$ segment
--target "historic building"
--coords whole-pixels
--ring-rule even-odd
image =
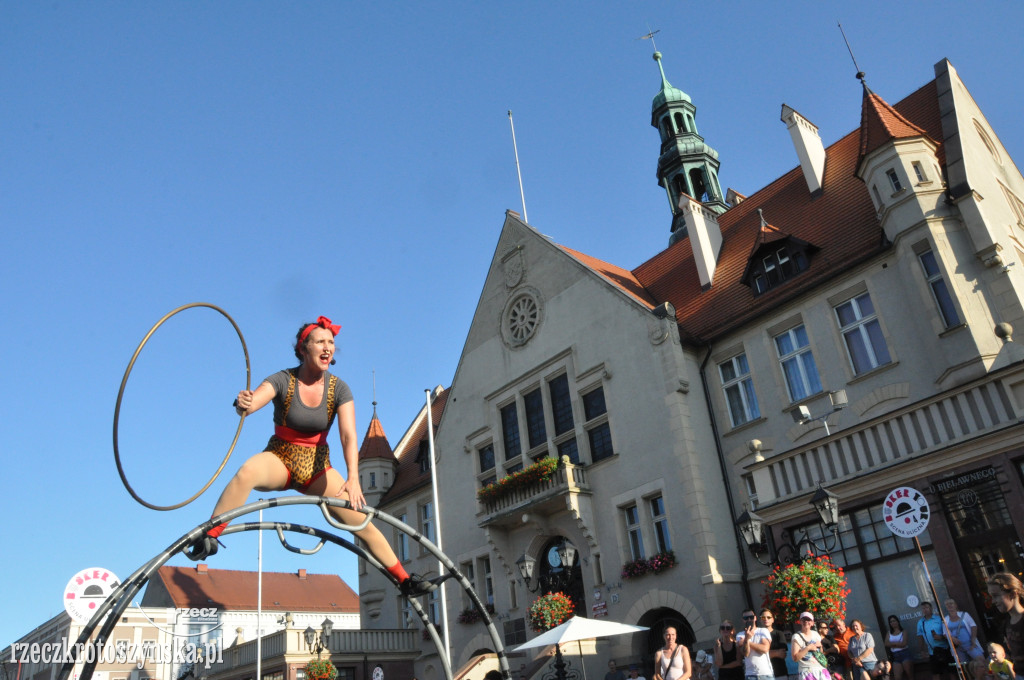
[[[917,600],[931,599],[913,541],[894,537],[883,522],[882,501],[897,485],[917,488],[931,505],[931,523],[919,539],[937,586],[988,626],[981,580],[994,569],[1024,570],[1019,540],[1024,525],[1024,431],[1024,349],[1012,341],[1013,327],[1024,328],[1024,180],[948,60],[939,61],[932,80],[892,105],[863,84],[860,127],[825,147],[815,125],[784,104],[781,118],[792,138],[800,165],[750,196],[720,189],[718,155],[697,133],[695,106],[686,94],[670,85],[656,53],[662,81],[651,108],[660,143],[656,175],[672,209],[668,247],[631,271],[554,242],[508,211],[451,386],[433,401],[444,548],[493,606],[508,645],[528,638],[528,608],[540,589],[569,592],[579,613],[651,627],[651,633],[602,641],[589,672],[600,672],[608,658],[648,664],[665,625],[675,625],[683,642],[705,645],[717,635],[719,622],[760,601],[760,582],[772,557],[791,559],[816,541],[846,568],[852,590],[848,612],[877,630],[888,613],[913,617]],[[423,412],[397,446],[364,451],[361,475],[375,474],[380,507],[427,532],[439,516],[431,502]],[[375,573],[361,576],[364,626],[406,626],[402,604]],[[481,626],[451,624],[452,665],[459,666],[491,646]],[[820,486],[839,497],[837,538],[816,519],[808,503]],[[747,548],[735,524],[744,510],[762,518],[769,530],[756,551]],[[521,485],[519,473],[547,456],[562,461],[549,477]],[[417,678],[438,679],[427,652],[417,663]],[[434,571],[436,567],[399,547],[411,570]],[[465,603],[450,587],[448,616],[454,623]]]

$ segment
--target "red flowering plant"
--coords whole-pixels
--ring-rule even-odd
[[[677,561],[673,551],[668,551],[656,554],[649,559],[645,559],[641,558],[624,564],[620,576],[626,580],[639,577],[649,573],[659,574],[676,565]]]
[[[529,618],[532,629],[536,632],[544,632],[562,623],[572,616],[574,609],[574,604],[568,596],[561,592],[555,592],[538,597],[531,605],[529,609]]]
[[[338,674],[337,668],[328,660],[320,659],[311,659],[306,665],[304,671],[307,680],[335,680]]]
[[[810,611],[817,620],[828,620],[834,618],[845,618],[846,598],[850,593],[843,569],[835,565],[827,555],[806,559],[786,566],[776,565],[770,574],[762,582],[765,588],[764,607],[769,608],[780,622],[793,624],[802,611]]]
[[[529,466],[512,474],[507,475],[496,481],[481,488],[477,492],[477,499],[485,503],[496,500],[514,491],[528,487],[533,484],[549,479],[558,468],[558,459],[549,457],[544,458]]]

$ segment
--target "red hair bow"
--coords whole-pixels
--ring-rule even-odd
[[[304,342],[313,329],[317,327],[324,328],[331,331],[335,337],[341,329],[340,325],[333,324],[331,320],[324,316],[319,316],[317,321],[306,326],[301,333],[300,342]]]

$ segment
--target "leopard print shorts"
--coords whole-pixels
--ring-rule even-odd
[[[303,492],[330,468],[329,448],[326,443],[315,447],[296,444],[288,442],[273,435],[269,441],[266,449],[278,457],[288,470],[289,476],[287,487]]]

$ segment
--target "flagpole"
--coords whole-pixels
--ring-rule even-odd
[[[262,680],[261,670],[262,652],[261,618],[262,616],[262,561],[263,533],[261,529],[258,536],[258,569],[257,592],[257,619],[256,634],[257,638],[256,649],[256,680]],[[262,526],[263,512],[262,507],[259,512],[259,521]]]
[[[427,436],[429,449],[432,493],[432,499],[434,507],[435,529],[436,544],[439,552],[443,552],[442,541],[441,518],[439,503],[439,496],[436,467],[437,457],[436,459],[433,432],[431,389],[426,389]],[[448,625],[447,602],[445,585],[443,582],[439,587],[442,626],[446,658],[450,660],[450,639]],[[438,574],[442,575],[445,569],[444,564],[438,559]]]
[[[526,210],[524,193],[520,167],[512,114],[511,109],[507,112],[510,124],[514,149],[515,161],[521,197],[523,213],[523,221],[528,223],[528,218]]]

